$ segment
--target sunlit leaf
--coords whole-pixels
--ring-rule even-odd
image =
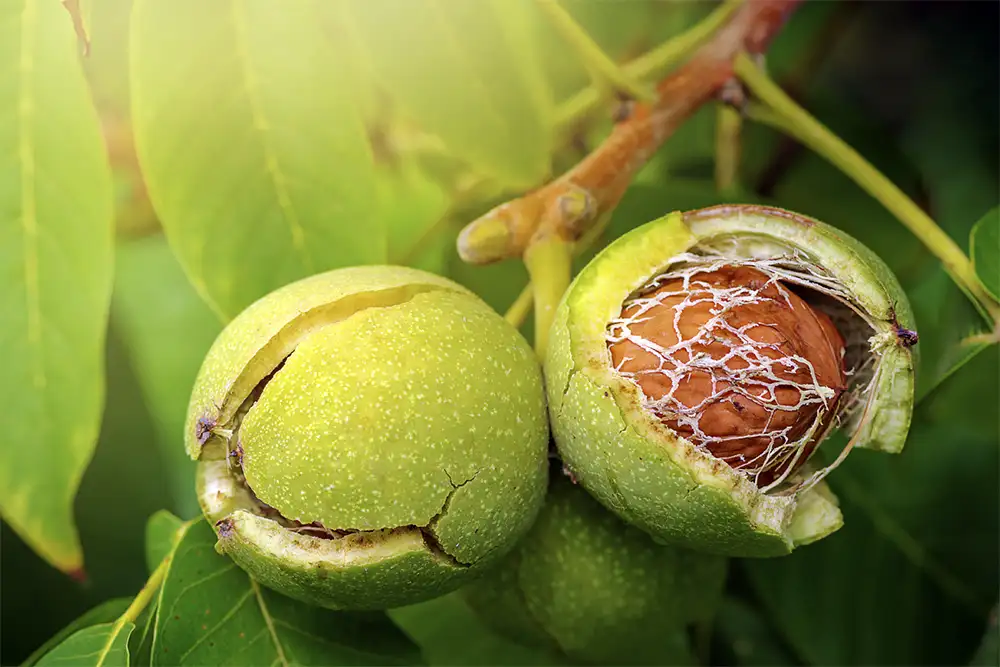
[[[196,516],[199,512],[194,491],[194,463],[184,451],[182,437],[188,402],[196,374],[209,347],[221,329],[220,321],[196,294],[164,239],[157,236],[119,243],[112,316],[124,339],[132,365],[141,386],[143,398],[156,425],[158,445],[171,482],[175,510],[185,517]]]
[[[432,0],[414,3],[403,0],[373,0],[351,4],[352,17],[375,73],[386,92],[422,129],[443,139],[449,150],[482,172],[513,185],[527,187],[536,184],[548,173],[552,138],[551,110],[530,29],[531,4],[498,0],[471,2],[463,0]]]
[[[127,118],[129,102],[128,61],[128,29],[132,0],[86,0],[84,6],[87,12],[86,21],[90,38],[90,51],[83,64],[95,103],[102,115],[111,114],[118,118]]]
[[[414,160],[404,159],[397,164],[382,167],[379,171],[380,215],[388,231],[390,261],[395,264],[403,264],[438,273],[443,273],[447,253],[454,240],[441,229],[450,221],[446,218],[450,203],[450,198],[440,185],[430,178]]]
[[[120,625],[116,623],[106,623],[89,627],[78,631],[45,655],[37,664],[41,666],[50,667],[64,666],[69,667],[128,667],[129,661],[128,640],[135,627],[133,623],[125,622]]]
[[[89,610],[66,626],[47,641],[22,663],[22,667],[31,667],[38,663],[40,659],[77,632],[95,625],[111,623],[123,613],[131,602],[131,598],[113,598]]]
[[[200,295],[224,318],[231,318],[253,300],[290,281],[328,268],[386,261],[386,236],[376,216],[373,164],[367,137],[352,99],[347,75],[339,69],[336,42],[326,34],[315,0],[277,4],[263,0],[224,2],[138,0],[133,7],[131,42],[132,117],[138,154],[152,203],[181,262]]]
[[[976,271],[981,282],[995,299],[1000,299],[1000,207],[995,207],[979,220],[973,228],[970,237],[970,250]]]
[[[414,647],[383,613],[336,612],[300,603],[261,587],[226,557],[215,552],[216,535],[207,523],[200,521],[189,525],[176,547],[160,594],[152,658],[154,665],[271,664],[282,665],[372,665],[412,663],[417,657]]]
[[[60,3],[40,0],[12,0],[0,15],[0,307],[3,313],[0,342],[4,357],[0,380],[0,513],[38,553],[65,572],[81,568],[82,556],[72,513],[72,501],[96,442],[104,397],[103,362],[106,317],[111,288],[112,248],[111,182],[96,115],[91,105],[79,60],[79,50],[71,21]]]

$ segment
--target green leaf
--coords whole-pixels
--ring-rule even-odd
[[[90,51],[83,64],[95,103],[103,115],[112,114],[117,118],[127,118],[129,111],[128,51],[128,25],[133,0],[87,0],[85,4],[85,22],[90,40]]]
[[[448,224],[450,199],[447,192],[421,169],[416,161],[402,157],[398,164],[382,167],[378,174],[380,217],[388,232],[390,263],[412,266],[436,273],[443,273],[448,252],[454,240],[450,235],[442,233],[442,227]]]
[[[119,243],[112,318],[122,334],[132,366],[140,383],[143,398],[154,420],[161,459],[165,463],[173,494],[173,508],[185,518],[200,514],[194,491],[194,464],[183,450],[182,436],[191,388],[204,357],[221,328],[220,321],[196,294],[164,239],[156,236]]]
[[[255,299],[295,279],[333,267],[386,261],[386,234],[376,215],[373,163],[368,140],[350,94],[349,75],[341,70],[335,41],[326,35],[316,0],[281,5],[261,0],[222,2],[136,0],[133,10],[131,41],[132,116],[137,150],[150,198],[175,251],[197,291],[222,318],[229,319]]]
[[[128,646],[130,655],[129,666],[149,666],[151,662],[151,657],[157,606],[155,599],[144,610],[136,621],[136,630],[130,637]]]
[[[37,664],[41,666],[52,666],[65,665],[69,667],[83,667],[91,665],[95,667],[127,667],[129,663],[128,640],[135,626],[132,622],[120,623],[106,623],[89,627],[78,631],[42,658]]]
[[[916,415],[907,447],[898,457],[857,449],[829,478],[840,500],[845,524],[840,531],[783,559],[743,561],[757,592],[777,626],[799,655],[813,664],[958,664],[966,661],[980,640],[980,631],[999,584],[997,526],[1000,519],[999,425],[996,420],[998,361],[995,355],[988,370],[984,359],[961,369],[940,387],[933,401],[943,401],[935,408],[926,404]]]
[[[185,522],[168,511],[160,510],[150,517],[146,527],[146,560],[147,566],[152,573],[164,558],[172,552],[176,541],[180,536],[180,531],[185,527]]]
[[[417,657],[414,647],[383,613],[336,612],[306,605],[261,587],[231,561],[215,551],[216,535],[206,522],[199,521],[189,524],[176,547],[160,593],[152,657],[153,665],[267,664],[346,665],[412,663]]]
[[[914,312],[919,340],[916,349],[919,363],[917,368],[916,383],[918,403],[933,392],[944,381],[987,348],[986,343],[976,342],[976,337],[985,332],[985,326],[979,313],[942,267],[936,266],[921,280],[906,292]]]
[[[432,667],[472,667],[496,665],[520,666],[568,664],[568,659],[559,657],[556,653],[514,643],[490,631],[469,608],[457,592],[430,601],[388,611],[390,617],[419,645],[428,664]]]
[[[125,611],[131,602],[131,598],[122,597],[109,600],[89,610],[63,628],[36,650],[22,663],[22,667],[31,667],[38,663],[40,659],[77,632],[91,626],[113,622]]]
[[[449,150],[482,172],[508,184],[525,188],[536,184],[548,174],[552,139],[551,102],[547,95],[530,27],[534,10],[529,3],[488,0],[473,3],[462,0],[432,0],[417,3],[400,0],[370,0],[364,3],[351,3],[352,23],[356,25],[376,76],[392,100],[425,131],[443,139]]]
[[[983,285],[995,299],[1000,300],[1000,207],[995,207],[977,222],[973,228],[970,237],[970,251],[977,274]]]
[[[0,344],[5,359],[0,377],[0,514],[37,552],[63,572],[82,568],[82,553],[72,514],[72,501],[95,446],[104,398],[103,360],[106,319],[111,287],[112,245],[111,180],[98,125],[79,62],[79,51],[71,22],[61,4],[38,0],[13,0],[0,15],[0,179],[0,308],[3,314]]]

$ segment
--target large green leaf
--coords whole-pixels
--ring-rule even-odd
[[[998,530],[1000,439],[996,418],[998,361],[994,355],[989,369],[980,363],[963,367],[937,390],[934,402],[941,401],[936,409],[922,408],[916,416],[907,447],[898,457],[858,449],[829,478],[841,501],[845,524],[839,532],[780,560],[743,561],[757,592],[774,620],[797,653],[813,664],[957,664],[968,659],[979,640],[986,615],[994,601],[998,583]]]
[[[977,274],[984,287],[992,294],[995,299],[1000,299],[1000,207],[994,207],[975,224],[970,235],[970,251]]]
[[[552,140],[551,108],[530,27],[533,16],[531,4],[501,0],[428,0],[420,3],[403,0],[370,0],[351,4],[352,24],[356,26],[376,76],[392,100],[425,131],[442,138],[451,152],[464,159],[480,171],[511,185],[526,187],[537,184],[548,173]]]
[[[300,603],[261,587],[226,557],[215,552],[216,536],[207,523],[200,521],[188,524],[174,551],[159,598],[152,657],[154,665],[266,664],[345,665],[412,663],[417,656],[414,647],[383,613],[334,612]]]
[[[0,14],[0,309],[3,313],[0,342],[4,357],[0,382],[0,513],[38,553],[65,572],[82,568],[82,553],[72,514],[72,501],[96,442],[104,397],[103,358],[107,311],[111,288],[112,244],[111,181],[98,126],[79,62],[77,40],[69,17],[60,4],[41,0],[11,0]]]
[[[124,337],[130,359],[141,387],[143,398],[155,422],[161,460],[165,462],[173,493],[173,509],[185,517],[196,516],[199,512],[194,491],[194,465],[183,449],[183,427],[192,385],[207,350],[221,329],[221,323],[194,291],[163,237],[155,236],[121,243],[119,247],[112,317]]]
[[[443,229],[449,222],[450,196],[413,160],[403,155],[397,164],[382,167],[378,173],[380,216],[389,233],[388,244],[390,261],[395,264],[403,264],[442,274],[447,255],[455,241],[450,235],[443,233]]]
[[[106,623],[92,626],[78,631],[43,657],[37,664],[41,666],[92,667],[128,667],[129,661],[128,640],[135,626],[132,622]]]
[[[128,607],[131,602],[131,598],[113,598],[87,611],[55,634],[22,663],[22,667],[30,667],[38,663],[40,659],[79,631],[95,625],[110,623],[117,619]]]
[[[181,262],[200,295],[224,318],[230,318],[255,299],[296,278],[338,266],[385,261],[386,234],[376,217],[373,165],[367,137],[350,94],[349,76],[340,69],[336,43],[325,32],[315,0],[278,4],[261,0],[211,2],[138,0],[134,3],[131,35],[132,117],[138,154],[152,203]]]

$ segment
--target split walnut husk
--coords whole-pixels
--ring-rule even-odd
[[[905,441],[912,410],[915,335],[910,308],[896,278],[874,253],[842,232],[819,221],[781,209],[749,206],[723,206],[666,216],[626,234],[598,255],[577,277],[556,312],[545,367],[551,423],[559,453],[573,476],[610,510],[664,542],[715,553],[739,556],[779,555],[832,533],[843,523],[836,499],[823,480],[857,446],[898,453]],[[828,436],[839,428],[846,444],[833,445]]]
[[[501,559],[530,527],[542,504],[546,487],[549,443],[541,373],[535,355],[517,331],[467,289],[438,276],[405,267],[365,266],[328,271],[282,287],[250,306],[224,329],[208,354],[193,388],[186,429],[187,452],[198,461],[198,494],[203,511],[218,535],[217,548],[262,584],[299,600],[335,609],[381,609],[415,603],[455,590]]]

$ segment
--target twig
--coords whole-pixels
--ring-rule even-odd
[[[889,210],[905,226],[941,261],[946,271],[990,323],[1000,322],[1000,305],[983,288],[969,259],[954,241],[922,210],[896,186],[852,148],[831,132],[794,101],[744,54],[736,59],[736,72],[758,101],[747,108],[749,117],[790,135],[829,161]]]
[[[657,101],[651,105],[637,102],[597,149],[560,178],[528,194],[499,206],[469,224],[458,238],[459,253],[465,261],[480,264],[523,255],[531,243],[554,237],[568,243],[576,242],[599,220],[616,206],[636,173],[683,121],[702,105],[713,99],[723,85],[733,77],[733,59],[739,52],[762,53],[799,0],[755,0],[743,4],[727,24],[699,49],[690,61],[661,81],[657,88]],[[483,236],[490,239],[488,247],[478,248],[475,241]]]
[[[568,242],[553,236],[541,240],[530,245],[524,255],[524,262],[531,280],[535,314],[535,350],[540,358],[544,358],[546,353],[549,330],[555,311],[570,282],[573,248]]]
[[[504,317],[514,328],[519,328],[524,322],[533,305],[534,297],[532,286],[530,283],[524,287],[521,292],[505,313]]]
[[[738,182],[742,148],[742,116],[741,111],[727,104],[719,105],[717,112],[715,144],[715,184],[718,192],[727,192],[735,188]]]
[[[599,90],[612,93],[625,93],[633,98],[645,101],[653,101],[652,89],[648,89],[617,65],[576,21],[557,0],[539,0],[537,4],[547,16],[555,28],[578,54],[585,67],[588,71],[594,84]]]
[[[684,32],[672,38],[623,66],[624,73],[633,80],[642,81],[654,80],[661,77],[670,69],[689,56],[731,17],[744,0],[725,0],[704,19]],[[576,125],[579,120],[592,112],[602,102],[601,91],[593,85],[581,91],[560,106],[557,112],[557,129],[564,131]]]

